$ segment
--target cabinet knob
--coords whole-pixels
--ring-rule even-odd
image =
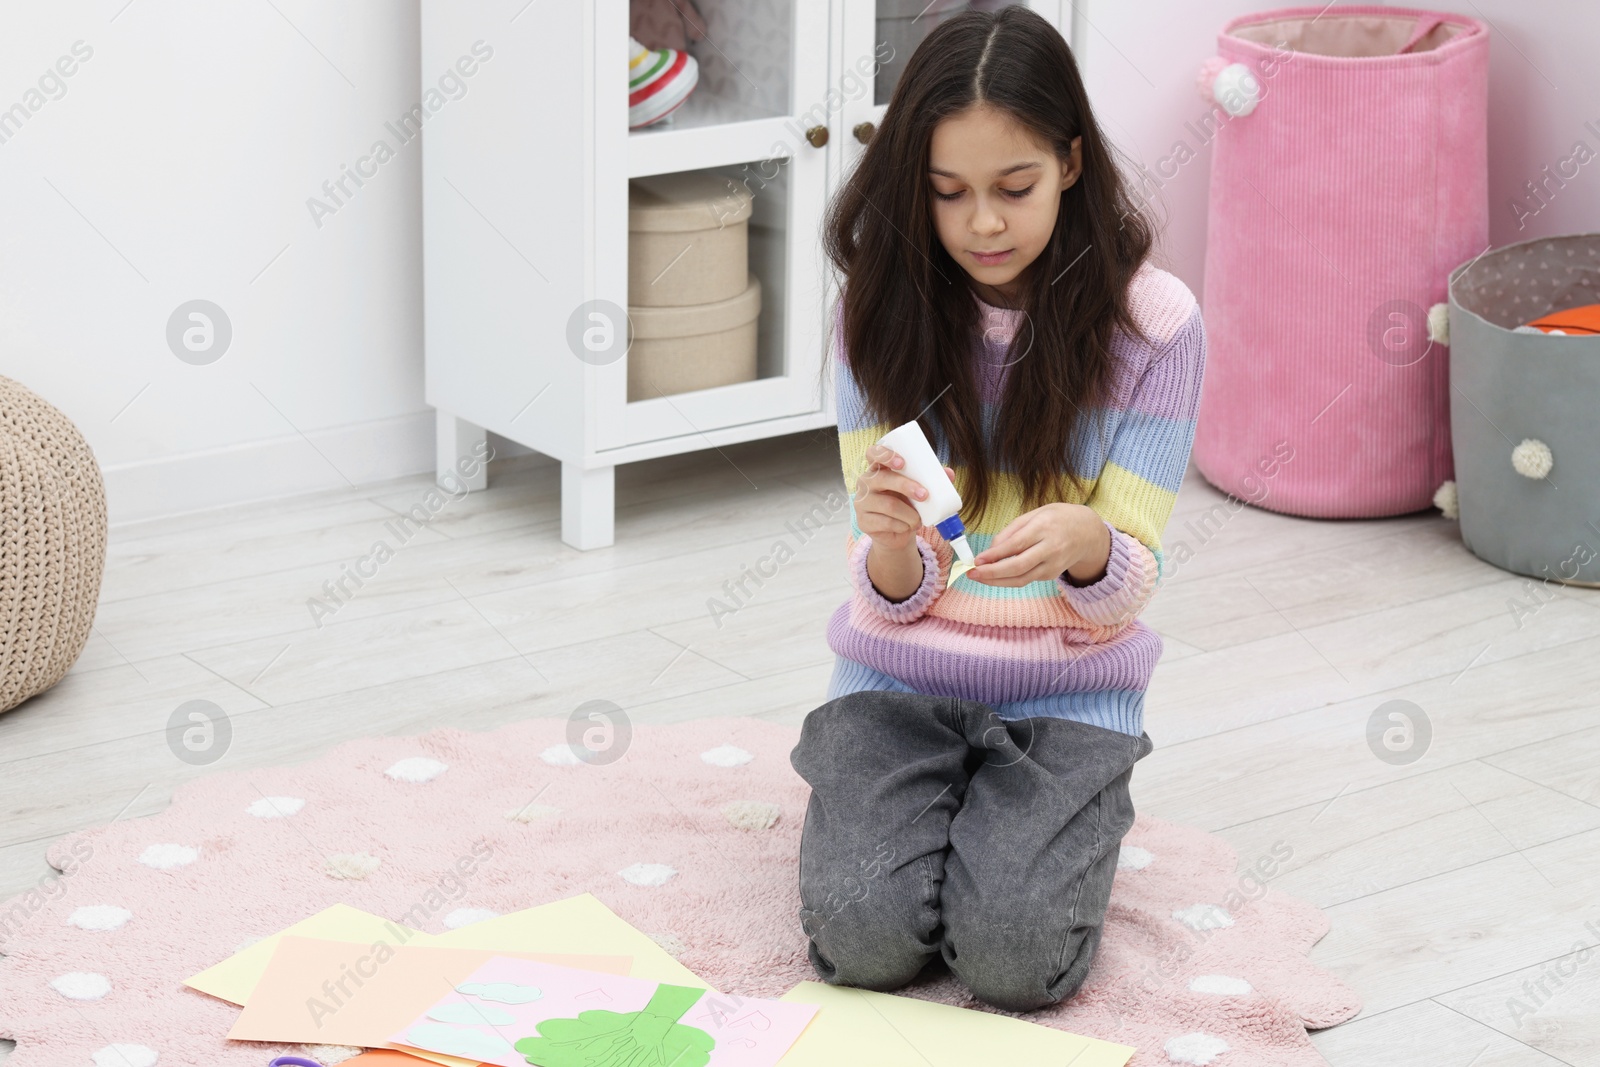
[[[818,125],[810,128],[806,131],[806,139],[813,147],[820,148],[826,145],[828,140],[828,131],[826,126],[822,125]]]
[[[863,144],[867,144],[875,132],[875,125],[871,122],[861,122],[853,128],[854,135],[858,141]]]

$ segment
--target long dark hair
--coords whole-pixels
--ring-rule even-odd
[[[844,277],[843,333],[850,368],[874,417],[895,426],[917,417],[937,448],[941,435],[949,445],[951,465],[966,468],[960,487],[968,526],[985,511],[991,490],[972,350],[979,314],[966,271],[947,254],[933,226],[929,174],[931,137],[938,122],[979,103],[1007,112],[1068,161],[1073,137],[1081,137],[1082,174],[1061,196],[1057,223],[1047,246],[1025,272],[1024,318],[1007,354],[1007,383],[995,430],[996,464],[1017,475],[1026,508],[1064,497],[1063,472],[1081,497],[1086,493],[1071,460],[1070,445],[1080,418],[1105,401],[1111,375],[1110,344],[1117,325],[1143,337],[1128,308],[1127,285],[1153,246],[1153,231],[1130,195],[1091,109],[1074,57],[1060,33],[1043,17],[1019,4],[994,13],[968,11],[949,19],[930,32],[906,63],[881,123],[853,173],[829,206],[823,232],[823,250]]]

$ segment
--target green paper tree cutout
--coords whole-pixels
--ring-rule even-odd
[[[538,1037],[526,1037],[514,1042],[514,1048],[536,1067],[706,1067],[716,1040],[704,1030],[677,1022],[702,995],[705,990],[662,983],[643,1009],[629,1014],[600,1009],[581,1011],[577,1018],[549,1019],[537,1025]]]

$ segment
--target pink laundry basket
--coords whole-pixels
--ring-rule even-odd
[[[1228,21],[1198,83],[1216,118],[1203,298],[1210,353],[1192,454],[1197,467],[1211,485],[1271,510],[1321,519],[1400,515],[1428,508],[1439,485],[1452,476],[1446,298],[1450,272],[1488,249],[1487,128],[1488,29],[1479,20],[1444,12],[1374,6],[1284,8]]]

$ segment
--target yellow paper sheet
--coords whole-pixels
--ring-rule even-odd
[[[512,949],[525,952],[631,956],[634,962],[629,976],[704,989],[712,988],[647,936],[616,915],[592,894],[584,894],[483,921],[440,935],[428,937],[424,944],[466,948]]]
[[[420,945],[582,955],[620,955],[634,958],[630,976],[702,988],[711,988],[647,936],[624,921],[590,893],[486,920],[438,936],[423,933],[339,903],[255,944],[185,981],[188,986],[243,1007],[284,933],[336,941]]]
[[[955,583],[953,582],[977,565],[973,563],[968,563],[958,558],[953,558],[947,577],[947,588]]]
[[[848,987],[803,981],[779,1000],[820,1005],[820,1011],[787,1054],[779,1062],[778,1067],[837,1067],[844,1064],[870,1064],[874,1067],[971,1067],[975,1064],[1041,1065],[1050,1064],[1077,1067],[1125,1067],[1135,1048],[1093,1039],[1007,1016]]]

